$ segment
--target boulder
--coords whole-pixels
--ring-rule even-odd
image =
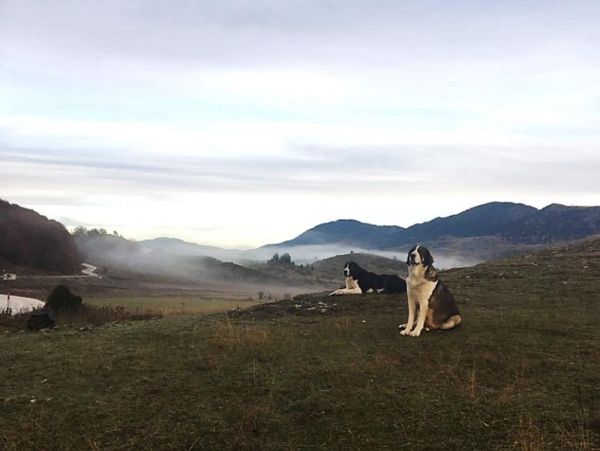
[[[30,330],[34,330],[38,331],[42,329],[49,329],[55,327],[55,318],[53,312],[48,308],[41,308],[43,309],[36,310],[32,312],[27,322],[27,328]]]

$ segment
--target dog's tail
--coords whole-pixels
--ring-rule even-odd
[[[459,325],[462,321],[462,319],[460,315],[454,315],[449,318],[440,327],[440,329],[444,330],[448,330],[453,328]]]

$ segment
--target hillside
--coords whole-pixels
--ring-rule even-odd
[[[81,259],[72,237],[62,224],[47,218],[31,210],[0,200],[0,261],[5,260],[11,264],[48,271],[66,274],[79,272]]]
[[[1,449],[44,449],[49,442],[62,449],[98,448],[173,449],[521,449],[600,449],[600,330],[596,324],[600,313],[600,239],[441,273],[460,306],[465,321],[456,331],[427,333],[418,339],[399,336],[397,325],[406,319],[406,295],[358,295],[332,298],[322,294],[307,294],[294,299],[210,316],[175,316],[149,321],[125,322],[81,330],[65,325],[48,334],[3,332],[0,373]]]
[[[376,255],[363,253],[352,253],[333,257],[321,260],[314,263],[314,269],[320,273],[322,277],[343,282],[343,269],[346,262],[353,261],[357,263],[366,270],[380,274],[394,274],[399,275],[404,278],[407,276],[407,267],[404,260],[392,259]]]

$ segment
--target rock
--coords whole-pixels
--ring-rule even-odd
[[[44,329],[50,329],[55,326],[55,318],[51,310],[47,308],[43,308],[32,312],[27,322],[27,329],[32,330],[40,331]]]

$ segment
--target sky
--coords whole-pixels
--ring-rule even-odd
[[[172,1],[0,0],[0,198],[35,210],[68,226],[104,227],[136,240],[164,236],[230,248],[247,248],[287,240],[320,223],[345,217],[370,223],[406,226],[455,213],[489,201],[514,201],[540,208],[549,204],[600,205],[600,7],[599,1],[337,0]]]

